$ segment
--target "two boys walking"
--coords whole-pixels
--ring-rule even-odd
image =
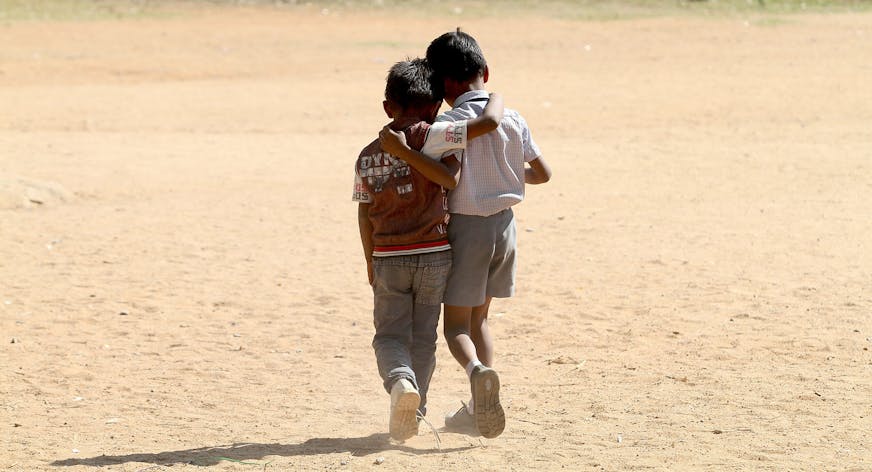
[[[385,389],[391,394],[390,435],[398,441],[417,435],[418,417],[425,415],[428,387],[434,368],[440,302],[446,304],[443,331],[451,352],[470,378],[471,400],[445,419],[448,429],[476,429],[483,437],[494,438],[504,430],[505,418],[499,398],[500,380],[493,366],[493,341],[486,322],[491,299],[509,297],[514,293],[516,235],[512,206],[524,199],[524,185],[548,182],[551,173],[520,114],[510,109],[503,109],[501,97],[484,90],[490,72],[476,40],[460,30],[437,37],[427,49],[426,60],[401,61],[391,68],[387,78],[384,107],[391,122],[357,159],[353,200],[359,202],[358,221],[370,281],[374,292],[374,350]],[[443,98],[453,109],[437,116]]]

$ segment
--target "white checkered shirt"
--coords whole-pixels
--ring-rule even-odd
[[[469,141],[463,157],[459,183],[457,187],[449,192],[449,212],[480,216],[490,216],[508,208],[522,201],[524,197],[524,185],[525,163],[540,157],[541,153],[533,139],[526,122],[518,112],[505,108],[503,121],[497,130]],[[482,89],[465,93],[456,99],[454,108],[438,116],[436,121],[453,121],[473,119],[481,114],[487,102],[488,93]]]

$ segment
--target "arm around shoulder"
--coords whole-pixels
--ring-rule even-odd
[[[525,168],[525,172],[524,179],[526,184],[540,184],[548,182],[551,178],[552,172],[550,167],[541,155],[535,159],[529,162],[530,167]]]
[[[379,134],[380,143],[383,149],[392,155],[397,157],[403,160],[416,169],[428,179],[449,190],[453,189],[457,186],[458,180],[457,171],[450,168],[441,162],[429,158],[424,154],[416,150],[410,148],[406,142],[404,134],[392,130],[389,126],[385,126]]]
[[[467,139],[473,139],[497,129],[504,115],[504,104],[502,96],[496,93],[489,94],[489,100],[481,115],[467,122]]]

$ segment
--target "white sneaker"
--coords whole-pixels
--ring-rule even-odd
[[[476,426],[474,417],[469,411],[467,404],[461,402],[462,404],[460,408],[454,412],[445,416],[445,427],[448,431],[469,433],[478,432]]]
[[[389,430],[391,438],[400,441],[404,441],[418,434],[417,410],[420,403],[420,397],[418,392],[408,379],[400,379],[391,387],[391,400]]]

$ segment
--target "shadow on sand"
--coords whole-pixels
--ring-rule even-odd
[[[388,450],[397,450],[417,455],[424,454],[456,452],[474,448],[473,446],[445,449],[417,449],[398,444],[391,443],[387,434],[381,433],[359,438],[313,438],[299,444],[270,444],[246,443],[155,453],[138,453],[110,456],[105,455],[88,458],[72,458],[51,462],[53,466],[98,466],[116,465],[132,462],[150,463],[167,466],[175,464],[190,464],[200,466],[215,465],[222,461],[231,461],[235,462],[259,460],[269,456],[303,456],[349,452],[354,456],[364,456]]]

